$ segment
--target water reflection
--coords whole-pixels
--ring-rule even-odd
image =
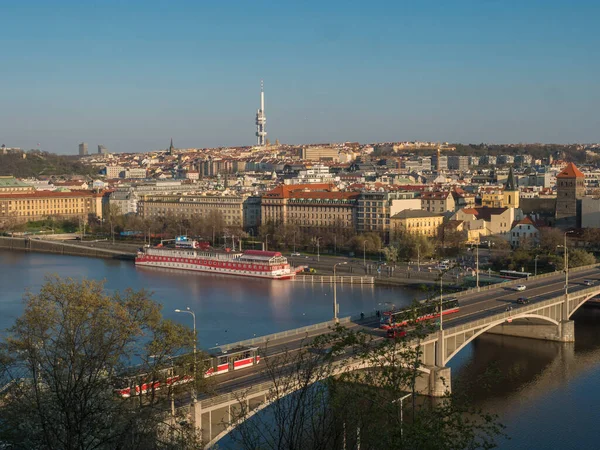
[[[511,439],[501,441],[501,448],[511,449],[548,448],[574,449],[597,448],[598,436],[596,420],[600,395],[598,388],[600,370],[600,308],[583,307],[575,314],[576,329],[576,341],[573,345],[496,335],[484,334],[465,349],[465,354],[451,364],[453,368],[453,391],[459,395],[467,394],[477,406],[500,415]]]
[[[209,274],[202,274],[155,268],[137,268],[129,262],[60,255],[0,251],[0,283],[2,295],[0,299],[0,328],[4,329],[12,324],[14,320],[22,311],[21,299],[26,288],[36,292],[42,284],[46,275],[52,273],[76,278],[105,279],[107,290],[121,290],[131,286],[135,290],[144,288],[153,293],[153,298],[164,306],[163,313],[168,318],[189,325],[189,318],[174,313],[174,309],[188,306],[196,311],[200,346],[208,347],[321,322],[332,319],[333,299],[332,284],[313,284],[283,280],[265,280]],[[337,295],[341,316],[354,315],[363,312],[368,313],[381,308],[380,303],[393,302],[398,306],[408,304],[415,295],[415,291],[355,285],[339,285]]]

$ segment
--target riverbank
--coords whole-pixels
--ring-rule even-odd
[[[113,244],[110,240],[97,241],[61,240],[25,236],[21,237],[0,237],[0,249],[78,256],[115,259],[130,261],[134,260],[139,245],[134,243],[117,242]],[[434,285],[439,284],[439,275],[435,273],[403,270],[377,272],[377,265],[369,264],[365,269],[362,259],[323,257],[324,261],[318,261],[295,258],[289,258],[293,266],[308,265],[316,270],[316,276],[333,276],[333,264],[339,261],[347,263],[343,265],[337,265],[336,272],[337,276],[366,277],[373,278],[373,284],[388,287],[407,287],[420,289]],[[445,285],[456,288],[458,284],[444,280]]]
[[[135,258],[135,252],[128,251],[121,249],[116,246],[112,249],[103,248],[90,242],[83,245],[73,241],[73,243],[61,241],[47,240],[37,238],[21,237],[0,237],[0,249],[20,251],[59,254],[66,255],[116,259],[133,261]]]

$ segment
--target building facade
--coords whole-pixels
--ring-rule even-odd
[[[450,191],[439,191],[435,192],[424,192],[421,196],[421,209],[428,212],[437,213],[442,213],[450,211],[455,211],[456,204],[453,196]]]
[[[359,194],[354,192],[340,192],[334,190],[334,185],[326,183],[319,183],[300,185],[281,185],[263,195],[261,199],[261,216],[262,223],[291,224],[301,227],[332,228],[356,228],[356,210]]]
[[[84,156],[88,155],[88,144],[84,142],[83,142],[79,144],[78,148],[78,152],[79,156]]]
[[[146,195],[140,196],[137,205],[138,214],[144,218],[157,218],[170,216],[190,219],[197,218],[207,218],[215,213],[219,213],[223,220],[225,226],[240,228],[248,228],[248,224],[244,223],[244,204],[248,198],[247,196],[210,193],[190,193],[185,195]]]
[[[102,200],[103,194],[89,191],[60,192],[52,191],[38,191],[36,192],[0,193],[0,223],[15,222],[22,222],[42,220],[54,216],[65,218],[82,218],[86,219],[90,217],[102,218]]]
[[[390,220],[392,216],[406,209],[420,209],[421,201],[414,192],[390,192],[368,191],[361,193],[358,198],[357,209],[357,232],[361,233],[370,232],[374,232],[379,233],[386,242],[389,241],[390,227],[391,223]]]
[[[427,237],[434,237],[438,235],[440,228],[443,224],[445,217],[441,214],[437,214],[417,209],[412,210],[405,210],[398,213],[391,217],[391,228],[390,239],[393,240],[406,233],[426,236]]]

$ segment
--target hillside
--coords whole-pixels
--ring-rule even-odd
[[[97,169],[80,163],[76,157],[58,155],[50,153],[32,150],[24,154],[14,154],[0,155],[0,175],[10,175],[21,178],[58,175],[72,175],[76,174],[80,175],[93,176],[97,174]],[[23,155],[27,156],[24,159]]]

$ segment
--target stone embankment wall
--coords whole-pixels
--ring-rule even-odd
[[[101,248],[97,248],[89,244],[83,245],[82,244],[62,242],[41,240],[24,237],[0,237],[0,249],[7,249],[14,250],[71,255],[78,256],[95,257],[116,259],[131,260],[135,259],[135,254],[133,253],[116,250],[112,250]]]

